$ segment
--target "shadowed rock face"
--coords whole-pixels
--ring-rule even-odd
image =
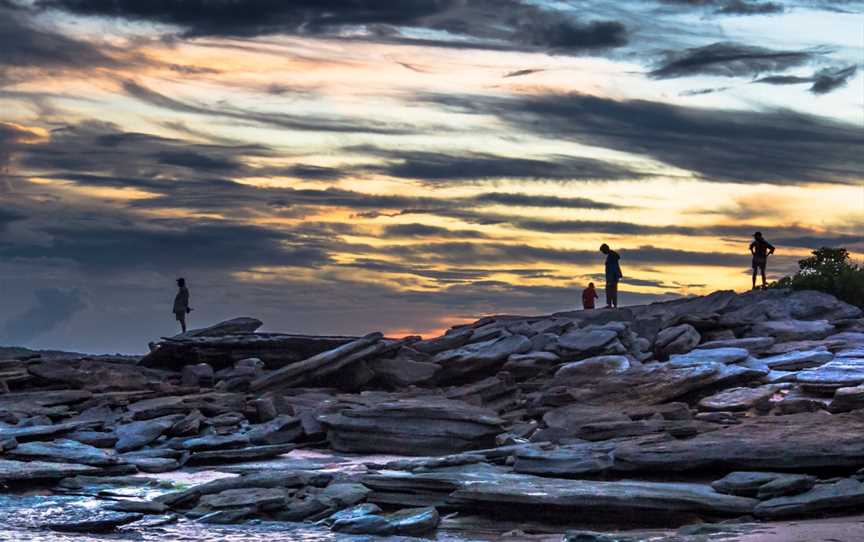
[[[78,356],[0,360],[0,484],[61,484],[81,488],[84,476],[112,477],[205,466],[239,474],[159,497],[100,508],[91,522],[70,510],[50,523],[58,528],[100,531],[138,520],[138,514],[170,513],[209,523],[236,523],[255,519],[318,523],[346,533],[417,535],[429,533],[449,511],[496,521],[553,523],[559,531],[604,521],[615,525],[649,523],[673,524],[746,515],[769,519],[842,512],[863,504],[864,439],[864,322],[860,310],[818,293],[771,291],[737,295],[732,292],[615,310],[579,311],[537,317],[495,316],[455,328],[440,338],[387,338],[376,332],[359,338],[298,336],[256,333],[260,321],[241,318],[159,342],[143,360]],[[381,464],[358,465],[336,476],[324,470],[344,461],[332,453],[411,455]],[[318,462],[294,458],[306,446],[329,454]]]

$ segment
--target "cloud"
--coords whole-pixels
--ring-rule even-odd
[[[35,304],[24,312],[9,319],[3,327],[3,340],[8,344],[27,344],[35,338],[47,333],[70,320],[78,313],[87,307],[81,291],[77,289],[44,288],[34,291],[36,300]]]
[[[846,85],[851,78],[857,73],[857,66],[854,65],[845,67],[826,68],[818,71],[809,77],[795,76],[771,76],[758,79],[754,83],[761,83],[777,85],[788,85],[812,83],[810,92],[814,94],[826,94],[831,92]]]
[[[469,2],[454,0],[408,0],[397,2],[370,0],[197,0],[186,2],[154,2],[147,0],[41,0],[36,4],[42,9],[59,9],[79,15],[122,18],[178,26],[185,36],[258,36],[272,34],[312,35],[365,40],[417,44],[430,46],[524,49],[540,48],[562,53],[578,53],[617,47],[627,43],[627,30],[619,21],[577,21],[571,15],[555,9],[545,9],[516,0],[480,0]],[[403,34],[402,29],[436,30],[443,38],[421,38]]]
[[[665,79],[701,75],[709,75],[729,77],[751,77],[767,72],[778,72],[808,63],[818,53],[801,51],[780,51],[759,47],[730,42],[719,42],[707,46],[677,51],[668,51],[662,63],[649,74],[656,79]]]
[[[452,154],[423,151],[390,151],[364,146],[352,148],[354,150],[376,155],[389,160],[386,164],[379,166],[367,166],[359,169],[399,178],[414,179],[431,184],[454,181],[474,182],[495,179],[517,179],[565,181],[576,180],[630,180],[642,178],[643,174],[622,165],[591,158],[554,155],[542,159],[509,157],[485,153],[468,152],[461,154]]]
[[[300,131],[342,132],[347,133],[351,132],[396,135],[415,134],[419,129],[409,125],[389,123],[373,120],[366,120],[355,118],[339,118],[308,115],[296,115],[288,113],[272,111],[253,111],[225,105],[214,107],[187,102],[164,95],[133,81],[122,82],[123,89],[130,95],[148,104],[172,111],[202,115],[210,117],[244,121],[250,124],[257,124]]]
[[[864,168],[864,156],[860,151],[864,138],[864,129],[857,125],[783,109],[746,111],[715,108],[697,108],[644,100],[617,100],[575,93],[571,94],[548,94],[505,98],[457,95],[424,95],[421,99],[456,111],[495,116],[515,130],[523,130],[546,137],[646,156],[693,173],[708,181],[789,185],[813,183],[860,184],[860,173]]]
[[[769,1],[743,0],[661,0],[667,4],[671,4],[689,7],[707,8],[711,8],[715,13],[725,15],[754,15],[775,14],[785,12],[785,6],[781,3]]]

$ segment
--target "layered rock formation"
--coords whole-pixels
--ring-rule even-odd
[[[740,295],[730,292],[615,310],[578,311],[538,317],[496,316],[454,328],[438,338],[322,337],[255,333],[261,322],[246,317],[158,342],[144,359],[28,356],[0,362],[0,484],[73,487],[136,473],[155,473],[206,466],[240,474],[145,501],[110,502],[89,523],[68,518],[46,525],[59,530],[107,530],[138,522],[143,515],[172,513],[209,523],[238,523],[254,518],[316,522],[343,533],[414,535],[434,529],[449,514],[521,521],[563,531],[599,522],[614,525],[677,524],[745,517],[767,519],[844,513],[864,502],[864,440],[864,321],[861,310],[818,292],[766,291]],[[386,454],[415,457],[379,463],[346,473],[286,466],[260,471],[253,466],[300,448],[326,449],[345,454]]]

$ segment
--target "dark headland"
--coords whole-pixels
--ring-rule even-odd
[[[0,364],[0,484],[9,496],[39,490],[43,495],[90,494],[98,499],[95,509],[57,508],[20,529],[89,532],[144,530],[167,521],[252,525],[255,521],[305,523],[340,533],[418,536],[446,532],[492,532],[518,540],[522,533],[543,533],[572,541],[647,540],[637,535],[600,535],[624,529],[663,528],[665,541],[707,540],[711,533],[745,533],[763,522],[855,514],[864,504],[864,323],[860,309],[814,291],[769,290],[738,294],[731,292],[614,310],[577,311],[537,317],[495,316],[454,328],[438,338],[388,338],[377,332],[361,337],[318,337],[256,332],[262,322],[246,317],[156,342],[144,358],[35,355],[7,350]],[[160,489],[159,477],[174,471],[223,473],[204,484]],[[118,491],[132,484],[151,487],[145,498]]]

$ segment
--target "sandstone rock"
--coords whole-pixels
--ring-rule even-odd
[[[514,354],[509,356],[502,369],[517,378],[530,378],[546,371],[552,370],[561,363],[560,357],[553,352],[537,351],[538,346],[544,346],[532,342],[532,351],[525,354]]]
[[[687,323],[662,330],[655,339],[654,343],[655,355],[662,360],[668,359],[672,354],[681,354],[689,352],[698,346],[701,340],[701,336],[695,328]]]
[[[116,465],[119,461],[116,455],[74,440],[66,439],[58,439],[51,442],[35,442],[21,443],[14,449],[6,453],[5,457],[27,461],[42,461],[79,464],[101,467]]]
[[[625,356],[598,356],[579,361],[568,363],[562,366],[555,374],[555,379],[568,378],[577,378],[581,376],[588,376],[595,377],[623,373],[631,368],[631,361]]]
[[[856,480],[850,479],[846,479],[830,484],[818,484],[810,491],[796,495],[779,497],[762,502],[755,507],[754,514],[758,517],[764,519],[776,519],[792,517],[804,517],[828,511],[843,510],[854,510],[864,504],[864,484]]]
[[[834,355],[825,349],[817,349],[815,350],[799,351],[762,358],[759,360],[773,370],[796,371],[805,369],[818,367],[833,360]]]
[[[27,427],[4,427],[0,426],[0,440],[15,439],[20,442],[32,440],[43,440],[81,429],[97,427],[102,424],[98,422],[86,422],[71,422],[48,425],[42,425]]]
[[[101,473],[101,469],[96,467],[78,464],[67,464],[54,462],[32,461],[20,461],[4,459],[0,459],[0,483],[31,480],[57,480],[78,475],[88,475]]]
[[[600,328],[598,329],[575,329],[568,332],[560,337],[557,343],[558,350],[563,352],[565,356],[570,358],[602,353],[617,339],[618,333],[613,330]]]
[[[764,500],[786,495],[791,495],[809,491],[815,484],[817,479],[813,476],[767,472],[734,472],[711,484],[712,488],[717,492],[740,496],[755,497]]]
[[[473,343],[456,350],[445,351],[435,356],[433,361],[442,367],[440,379],[450,380],[474,373],[490,370],[503,364],[508,357],[513,354],[525,353],[531,349],[531,341],[520,335],[516,335],[477,343]]]
[[[328,440],[337,451],[361,453],[400,453],[406,455],[423,455],[440,454],[493,447],[495,435],[503,432],[503,421],[495,416],[495,412],[456,401],[430,398],[391,401],[343,410],[339,414],[325,415],[320,418],[328,430]]]
[[[864,384],[852,387],[846,387],[838,388],[834,394],[833,398],[828,406],[828,410],[835,413],[852,411],[864,408]]]
[[[188,387],[213,387],[214,383],[214,372],[212,367],[204,362],[196,365],[187,365],[183,367],[181,375],[182,385]]]
[[[714,340],[700,344],[697,348],[702,349],[729,348],[742,348],[747,350],[751,354],[759,354],[763,353],[772,347],[775,343],[774,337],[757,337],[737,338],[731,337],[732,338]]]
[[[669,363],[684,366],[690,366],[708,363],[713,363],[734,364],[746,360],[749,356],[749,351],[743,348],[737,348],[727,347],[723,348],[703,349],[693,350],[685,354],[676,354],[669,357]]]
[[[807,321],[803,320],[791,320],[762,321],[753,324],[747,334],[752,337],[760,337],[769,336],[774,338],[778,342],[805,340],[815,340],[822,339],[833,333],[836,329],[828,321],[824,320]]]
[[[395,535],[422,535],[435,530],[440,522],[439,514],[434,507],[407,509],[388,515],[370,514],[340,519],[334,522],[332,530],[336,532],[352,534],[364,534],[384,536]]]
[[[227,508],[243,508],[250,507],[256,509],[276,509],[286,506],[286,494],[283,488],[244,488],[242,489],[230,489],[214,494],[206,495],[200,499],[198,506],[202,508],[216,509]]]
[[[236,448],[193,452],[189,458],[189,464],[231,463],[229,462],[253,461],[274,458],[287,453],[297,448],[297,445],[291,444],[277,444],[275,445],[250,446],[243,448]]]
[[[707,411],[741,411],[754,409],[766,411],[770,409],[770,400],[780,388],[774,385],[769,385],[756,388],[739,388],[729,389],[701,400],[698,405],[699,409]]]
[[[246,317],[240,317],[225,321],[206,328],[191,330],[184,335],[192,337],[216,337],[247,333],[253,333],[264,324],[258,319]]]
[[[423,385],[432,383],[441,368],[439,364],[428,362],[421,362],[398,358],[377,358],[366,363],[376,376],[394,387],[401,388],[416,385]]]
[[[258,445],[266,445],[285,444],[295,442],[303,436],[304,432],[300,417],[284,416],[280,416],[264,424],[252,426],[250,430],[246,435],[249,442]]]
[[[811,389],[815,391],[824,391],[835,390],[842,387],[853,387],[864,383],[864,359],[845,358],[840,361],[832,361],[814,369],[801,371],[797,376],[797,381],[807,389]]]
[[[184,417],[181,415],[179,416],[166,416],[144,421],[138,421],[118,426],[115,431],[118,437],[118,439],[115,449],[120,453],[139,449],[155,441],[167,431],[178,421]]]
[[[95,511],[80,507],[64,509],[58,516],[49,520],[45,525],[49,529],[60,532],[85,533],[107,533],[115,531],[117,527],[142,520],[144,515],[135,513],[103,511]]]

